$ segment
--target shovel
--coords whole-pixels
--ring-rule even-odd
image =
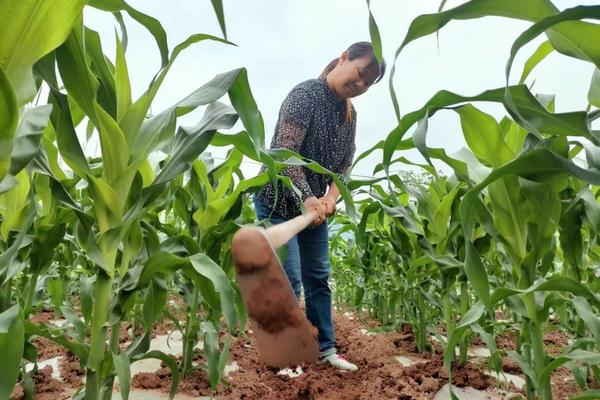
[[[275,250],[286,243],[294,236],[311,224],[317,217],[316,211],[311,210],[306,213],[283,223],[264,229],[253,226],[242,227],[233,237],[232,246],[232,254],[237,274],[237,279],[243,299],[247,309],[256,339],[259,354],[268,366],[282,368],[307,363],[315,363],[318,359],[317,329],[306,318],[294,294],[293,290],[277,256]]]

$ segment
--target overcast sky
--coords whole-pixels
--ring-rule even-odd
[[[324,66],[352,43],[369,39],[367,6],[364,0],[223,0],[228,37],[237,47],[210,42],[193,45],[180,55],[151,108],[156,113],[170,106],[219,73],[243,66],[247,68],[252,91],[265,120],[266,142],[270,143],[281,102],[292,87],[304,80],[317,77]],[[439,49],[434,35],[419,39],[408,46],[399,57],[394,85],[398,94],[402,114],[418,109],[437,91],[445,89],[466,95],[475,95],[485,90],[504,86],[504,70],[512,43],[531,23],[497,17],[488,17],[483,19],[451,22],[440,32]],[[586,96],[593,68],[591,64],[553,53],[534,71],[527,83],[535,79],[534,93],[557,94],[556,108],[558,112],[584,110],[587,104]],[[129,0],[132,6],[159,19],[167,32],[170,49],[195,32],[222,36],[210,1],[172,0]],[[386,75],[385,79],[354,100],[358,114],[357,139],[357,155],[386,137],[397,124],[390,99]],[[385,58],[391,64],[395,50],[402,40],[411,21],[420,14],[436,12],[439,0],[371,0],[372,9],[381,33]],[[158,51],[151,36],[132,19],[127,19],[129,42],[127,57],[135,99],[143,92],[159,67]],[[452,153],[465,145],[457,115],[450,110],[437,113],[430,121],[427,145],[441,147]],[[86,24],[101,33],[105,52],[113,58],[115,21],[109,14],[96,11],[87,7],[84,15]],[[511,83],[518,81],[524,61],[541,42],[541,38],[523,49],[515,63]],[[374,165],[381,160],[381,152],[355,166],[354,174],[371,175]],[[554,4],[561,9],[581,4],[597,4],[597,1],[553,0]],[[480,108],[495,115],[498,119],[505,114],[500,106],[483,103]],[[185,125],[194,125],[201,116],[201,109],[179,120]],[[417,162],[424,162],[415,150],[402,154]],[[248,174],[255,172],[258,167],[246,163],[244,170]],[[465,2],[448,0],[446,9]],[[223,149],[212,149],[217,156],[224,154]],[[242,129],[238,123],[233,131]],[[400,163],[393,168],[404,168]]]

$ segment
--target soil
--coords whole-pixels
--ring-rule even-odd
[[[47,323],[51,320],[58,318],[58,316],[55,316],[53,310],[46,309],[42,309],[30,317],[30,321],[33,323],[38,324],[45,324]]]
[[[279,370],[268,367],[259,359],[252,336],[239,338],[233,345],[230,354],[230,362],[236,361],[239,367],[238,371],[231,374],[228,384],[220,387],[212,394],[207,376],[203,370],[197,369],[191,376],[180,381],[178,392],[196,396],[208,396],[213,394],[218,399],[376,399],[432,399],[436,392],[448,381],[441,354],[414,355],[415,347],[410,329],[403,332],[385,333],[367,336],[360,333],[361,323],[342,316],[336,316],[337,348],[350,360],[359,366],[358,372],[341,372],[325,365],[302,365],[303,374],[295,378],[276,374]],[[480,389],[489,389],[494,380],[484,374],[481,368],[469,364],[463,368],[455,368],[454,383],[459,386],[470,386]],[[153,374],[144,373],[134,376],[132,386],[139,388],[168,390],[170,382],[170,372],[166,367]],[[403,354],[423,361],[409,367],[403,367],[395,360],[394,356]]]
[[[70,398],[69,394],[64,392],[64,385],[59,381],[52,378],[53,367],[47,366],[34,373],[32,378],[34,383],[34,388],[35,392],[33,397],[37,400],[60,400]],[[23,387],[20,385],[13,390],[9,400],[21,400],[25,399]]]
[[[41,361],[65,355],[68,351],[63,347],[48,339],[41,337],[36,337],[31,340],[32,344],[36,347],[37,353],[38,361]]]
[[[418,354],[410,327],[406,327],[400,332],[384,332],[369,336],[360,332],[364,328],[377,328],[378,324],[372,321],[363,321],[356,315],[349,317],[343,315],[345,310],[337,310],[335,314],[335,325],[339,352],[358,365],[359,370],[355,372],[341,372],[322,364],[302,365],[302,375],[295,378],[277,374],[279,370],[265,365],[259,358],[252,333],[235,339],[230,352],[228,363],[236,362],[240,369],[232,373],[213,393],[206,372],[198,366],[187,379],[180,376],[178,393],[196,396],[213,396],[217,399],[383,399],[425,400],[433,399],[436,393],[448,380],[440,351]],[[52,368],[48,366],[34,374],[35,390],[35,399],[48,400],[57,400],[69,398],[74,388],[80,387],[84,373],[76,356],[42,338],[34,338],[42,360],[60,354],[61,382],[51,378]],[[503,385],[483,373],[485,367],[480,360],[475,360],[480,363],[453,367],[453,384],[491,391]],[[171,380],[170,370],[165,365],[154,373],[141,373],[132,377],[132,387],[139,389],[157,389],[167,394]],[[569,369],[561,367],[552,376],[553,399],[568,399],[580,392]],[[558,349],[568,344],[569,337],[558,329],[546,332],[545,339],[546,347]],[[498,348],[512,351],[515,347],[514,336],[508,332],[497,336]],[[504,372],[523,376],[519,365],[508,357],[502,357],[502,368]],[[154,334],[169,333],[173,323],[166,321],[153,329]],[[416,360],[416,364],[405,368],[394,357],[400,355]],[[23,390],[20,384],[13,392],[10,400],[20,400],[24,398]],[[202,355],[198,353],[194,358],[198,365],[204,364]],[[121,337],[127,337],[128,326],[124,324]],[[512,392],[520,392],[512,386],[504,388]],[[598,386],[590,383],[591,389]]]
[[[85,370],[81,368],[79,358],[69,351],[66,356],[60,358],[59,362],[60,372],[60,376],[63,381],[68,385],[73,388],[77,388],[81,386],[85,375]]]

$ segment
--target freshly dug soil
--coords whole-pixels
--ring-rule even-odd
[[[33,379],[35,391],[34,394],[34,399],[39,400],[59,400],[66,399],[70,397],[67,393],[64,393],[64,385],[59,381],[52,378],[53,367],[47,366],[33,374]],[[21,400],[26,399],[22,385],[18,385],[13,391],[10,397],[10,400]]]
[[[36,337],[31,340],[32,344],[36,347],[37,353],[38,361],[41,361],[65,355],[68,352],[65,348],[48,339],[41,337]]]
[[[60,374],[61,379],[68,385],[73,388],[77,388],[82,385],[85,374],[85,370],[81,368],[79,358],[69,351],[66,356],[63,357],[59,360]]]
[[[188,379],[180,377],[178,393],[196,396],[207,396],[214,395],[216,399],[382,399],[430,400],[448,380],[440,352],[417,354],[412,331],[407,327],[401,332],[378,333],[374,335],[365,335],[360,331],[366,327],[374,328],[378,325],[371,321],[362,321],[357,317],[343,316],[343,310],[335,312],[336,344],[340,352],[360,367],[357,372],[341,372],[325,365],[302,365],[303,374],[295,378],[277,374],[279,370],[267,367],[259,358],[252,333],[233,341],[228,363],[236,362],[240,370],[231,374],[221,386],[213,393],[206,373],[200,368],[196,368]],[[49,365],[34,375],[36,400],[58,400],[70,398],[74,389],[80,386],[85,371],[81,370],[77,357],[41,338],[35,338],[40,354],[45,358],[60,354],[61,378],[64,383],[51,378],[52,369]],[[453,369],[453,383],[458,386],[469,386],[477,389],[491,391],[500,384],[483,373],[485,365],[468,364]],[[171,379],[170,371],[164,366],[154,373],[145,373],[134,375],[131,386],[138,389],[157,389],[163,392],[168,392]],[[571,398],[579,392],[575,380],[568,369],[561,367],[552,376],[553,398],[559,400]],[[568,337],[559,331],[548,331],[545,337],[546,346],[560,348],[567,344]],[[511,333],[499,335],[497,340],[499,348],[506,350],[514,350],[515,342]],[[511,358],[503,357],[502,368],[504,372],[523,376],[518,365]],[[401,366],[394,357],[402,355],[416,361],[414,365],[407,367]],[[24,398],[23,388],[19,385],[14,390],[10,400],[20,400]],[[165,320],[164,326],[155,327],[155,333],[166,333],[173,324]],[[201,366],[204,362],[202,355],[198,354],[194,358]],[[597,388],[596,383],[590,382],[590,388]],[[510,391],[519,392],[513,387]]]
[[[441,354],[416,354],[411,330],[400,333],[383,333],[375,335],[362,335],[360,322],[341,316],[335,316],[337,347],[348,359],[360,366],[357,372],[342,372],[325,365],[302,365],[303,374],[295,378],[277,374],[278,370],[266,366],[259,358],[252,336],[241,338],[232,345],[229,363],[236,361],[240,369],[229,376],[229,386],[222,386],[212,393],[206,373],[198,368],[191,377],[181,380],[178,392],[196,396],[207,396],[212,394],[218,399],[432,399],[437,391],[448,381]],[[482,369],[469,364],[463,368],[455,368],[454,383],[459,386],[470,386],[480,389],[489,389],[493,379],[482,373]],[[162,368],[154,374],[138,374],[133,379],[133,387],[169,391],[170,373],[167,368]],[[402,367],[393,356],[402,355],[422,361],[410,367]]]
[[[48,323],[51,320],[53,320],[57,318],[54,314],[53,310],[46,309],[42,309],[30,317],[30,321],[36,324]]]

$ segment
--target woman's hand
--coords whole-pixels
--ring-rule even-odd
[[[322,224],[326,218],[326,208],[321,201],[314,196],[308,198],[304,201],[304,205],[308,212],[314,211],[317,215],[312,225],[317,226]]]
[[[336,200],[333,196],[325,195],[319,199],[325,208],[325,213],[326,217],[329,217],[334,215],[336,211]]]

